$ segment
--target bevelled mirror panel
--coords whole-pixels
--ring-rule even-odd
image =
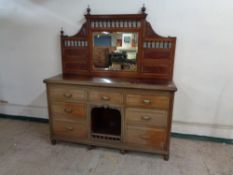
[[[138,43],[138,33],[134,32],[135,33],[121,32],[108,32],[104,31],[102,32],[94,32],[93,35],[93,66],[93,70],[98,70],[125,71],[137,71],[137,65]]]

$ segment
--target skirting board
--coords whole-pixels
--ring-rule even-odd
[[[228,143],[232,143],[233,137],[233,126],[220,125],[216,125],[199,123],[191,123],[179,121],[175,121],[173,120],[172,130],[173,136],[177,136],[177,134],[183,138],[188,137],[192,139],[197,138],[201,138],[197,140],[201,140],[204,138],[207,140],[213,140],[207,138],[217,138],[217,140],[225,139],[227,144]],[[48,122],[48,114],[47,107],[27,106],[12,104],[0,104],[0,118],[8,118],[26,120],[33,121],[37,121]]]
[[[185,134],[192,135],[204,136],[220,138],[232,139],[233,141],[233,126],[228,125],[214,124],[193,123],[179,121],[175,121],[173,120],[172,128],[172,132]]]
[[[12,104],[7,103],[5,104],[0,104],[0,114],[7,114],[15,116],[26,116],[30,117],[41,118],[48,119],[48,112],[47,107],[33,106],[26,105]]]

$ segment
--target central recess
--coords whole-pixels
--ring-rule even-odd
[[[120,110],[114,109],[107,107],[108,108],[102,107],[93,107],[91,111],[91,123],[92,137],[96,139],[101,139],[115,141],[120,141],[121,131],[121,114]]]

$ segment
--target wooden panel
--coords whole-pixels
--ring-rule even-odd
[[[153,65],[155,66],[151,65],[143,65],[143,72],[146,73],[155,73],[157,74],[166,76],[166,75],[168,76],[170,72],[170,69],[168,65]]]
[[[166,66],[171,64],[171,61],[166,59],[151,59],[147,58],[149,59],[144,59],[143,61],[143,65],[152,66],[152,67],[158,65],[162,65]]]
[[[170,51],[169,49],[144,49],[144,59],[149,59],[147,58],[152,59],[169,59],[170,57],[171,52]]]
[[[155,32],[150,24],[146,19],[147,15],[143,12],[142,14],[132,14],[110,15],[95,15],[89,14],[85,15],[86,21],[79,32],[72,36],[64,35],[64,31],[61,31],[61,38],[62,60],[63,72],[64,74],[87,75],[95,76],[114,77],[141,78],[149,78],[165,80],[172,80],[175,49],[176,45],[176,37],[165,37],[161,36]],[[95,46],[93,48],[93,33],[107,31],[112,32],[127,32],[138,33],[138,37],[137,70],[133,72],[127,71],[121,71],[98,69],[93,69],[94,65],[100,68],[104,68],[108,67],[108,60],[105,55],[110,51],[102,50],[97,51]],[[153,62],[150,64],[144,61],[148,59],[159,60],[170,60],[169,64],[164,65]]]
[[[66,120],[77,121],[86,120],[86,105],[81,103],[53,103],[51,106],[51,110],[53,118],[56,119]]]
[[[88,58],[89,52],[88,47],[84,47],[76,48],[72,47],[70,48],[71,47],[63,49],[63,54],[62,58],[63,68],[64,73],[70,73],[87,72],[89,69],[89,62]]]
[[[163,149],[165,144],[166,136],[166,130],[164,129],[148,129],[137,127],[127,127],[126,130],[126,136],[125,140],[127,144],[134,144],[135,147],[142,145],[146,147],[153,147],[159,149]]]
[[[106,102],[110,103],[119,104],[123,104],[123,94],[119,92],[115,92],[101,91],[93,91],[93,90],[89,92],[89,97],[90,101]]]
[[[86,71],[88,68],[89,67],[86,61],[77,61],[75,62],[66,62],[62,63],[64,64],[64,67],[65,73],[70,73],[75,72],[73,73],[81,71]]]
[[[85,61],[86,64],[87,62],[88,54],[87,49],[65,49],[64,51],[65,57],[64,55],[64,60],[65,62],[78,61]]]
[[[60,85],[61,86],[50,86],[49,90],[50,92],[51,100],[54,101],[80,101],[80,100],[82,101],[87,99],[87,92],[84,90],[77,87],[68,86],[64,86]]]
[[[88,138],[88,134],[87,127],[88,126],[78,123],[67,122],[54,120],[53,123],[53,127],[52,125],[54,135],[56,136],[69,138],[78,139],[86,139]]]
[[[155,59],[144,59],[142,65],[142,69],[144,70],[142,70],[145,74],[146,72],[149,73],[155,73],[161,75],[169,75],[171,73],[171,69],[170,64],[171,64],[169,60]]]
[[[167,124],[168,112],[163,110],[154,110],[144,109],[132,108],[128,108],[127,107],[125,116],[126,120],[126,125],[131,125],[147,127],[155,127],[166,128]]]
[[[168,109],[169,107],[169,98],[168,96],[158,95],[149,95],[131,94],[127,94],[126,97],[126,104],[129,106],[140,107],[153,108],[164,109]]]

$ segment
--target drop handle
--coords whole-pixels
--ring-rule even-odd
[[[71,98],[72,96],[73,95],[69,93],[65,93],[64,96],[66,98]]]
[[[69,126],[65,127],[65,129],[69,131],[73,131],[73,127]]]
[[[151,102],[151,100],[145,99],[143,101],[144,104],[150,104]]]
[[[147,121],[151,120],[151,117],[147,116],[141,116],[141,119]]]
[[[101,99],[105,101],[109,101],[110,99],[110,97],[106,96],[102,96]]]
[[[65,107],[64,112],[68,113],[72,113],[74,111],[70,108],[66,108]]]

